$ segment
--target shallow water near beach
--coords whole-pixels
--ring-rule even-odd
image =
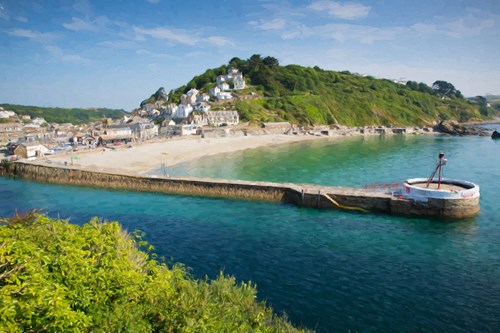
[[[181,262],[190,267],[192,275],[215,277],[221,269],[241,281],[250,280],[257,284],[259,300],[264,300],[279,313],[285,312],[293,323],[324,332],[500,332],[500,208],[498,190],[500,186],[500,142],[487,137],[381,136],[377,137],[311,141],[248,151],[207,158],[165,169],[157,169],[158,174],[283,182],[314,183],[325,185],[358,186],[374,183],[387,183],[408,178],[429,176],[435,166],[439,151],[444,151],[449,162],[445,169],[445,177],[465,179],[481,185],[481,213],[476,217],[456,222],[445,222],[426,219],[308,209],[280,204],[104,190],[81,187],[49,185],[0,177],[0,216],[10,216],[16,211],[40,208],[52,217],[68,218],[75,223],[84,223],[94,216],[120,221],[127,230],[141,229],[147,233],[146,238],[168,262]]]

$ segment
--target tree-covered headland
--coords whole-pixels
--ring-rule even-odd
[[[28,115],[32,118],[38,117],[43,118],[50,123],[63,123],[82,124],[92,122],[100,121],[105,118],[117,119],[129,114],[129,113],[120,108],[120,110],[103,108],[64,108],[48,107],[30,106],[10,104],[0,104],[0,107],[2,107],[6,110],[14,111],[18,116]]]
[[[80,226],[61,220],[54,220],[34,212],[23,215],[19,213],[11,219],[0,219],[0,332],[304,332],[293,327],[284,319],[274,314],[271,309],[256,301],[256,288],[250,283],[237,284],[234,278],[221,275],[214,280],[197,280],[192,278],[181,265],[168,266],[158,261],[152,252],[152,248],[143,241],[140,233],[128,234],[117,222],[103,223],[96,219]]]
[[[340,72],[322,69],[318,67],[306,67],[295,65],[281,66],[275,57],[255,55],[246,60],[232,58],[227,65],[207,70],[202,74],[195,77],[185,85],[169,92],[169,102],[178,103],[182,94],[193,88],[206,92],[216,85],[216,76],[227,73],[228,66],[237,67],[244,75],[248,88],[240,91],[234,91],[235,100],[229,102],[215,103],[212,109],[235,109],[239,112],[241,120],[257,123],[271,121],[288,121],[292,123],[308,125],[327,124],[336,124],[353,126],[372,125],[429,125],[441,120],[454,120],[461,121],[480,120],[494,115],[498,110],[491,108],[480,110],[480,105],[472,100],[466,100],[458,89],[449,82],[438,80],[431,87],[425,84],[410,81],[405,84],[396,83],[386,79],[378,79],[344,71]]]

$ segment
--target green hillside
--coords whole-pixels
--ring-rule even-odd
[[[244,75],[248,88],[235,92],[239,99],[221,104],[215,103],[212,108],[234,108],[239,111],[241,120],[257,123],[271,121],[287,121],[297,124],[337,124],[353,126],[370,125],[417,125],[430,124],[440,120],[449,119],[461,121],[478,120],[492,115],[493,111],[480,114],[478,105],[464,99],[461,93],[450,83],[443,81],[436,81],[432,88],[423,83],[409,82],[405,85],[386,80],[344,72],[325,70],[318,67],[306,67],[295,65],[280,66],[275,58],[254,55],[245,61],[234,57],[228,64],[238,68]],[[193,88],[206,92],[214,86],[217,75],[226,73],[228,66],[224,65],[217,68],[210,69],[201,75],[195,77],[184,86],[170,92],[170,101],[179,103],[181,94]]]
[[[50,123],[68,123],[79,124],[102,120],[104,118],[108,118],[117,119],[129,114],[121,108],[121,110],[101,108],[55,108],[47,107],[29,106],[9,104],[0,104],[0,107],[2,107],[6,110],[14,111],[18,116],[28,115],[32,118],[39,117],[43,118]]]

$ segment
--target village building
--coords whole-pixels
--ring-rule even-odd
[[[117,135],[126,136],[131,136],[132,133],[131,128],[123,125],[111,125],[113,126],[109,126],[104,130],[104,134],[110,136],[119,136]]]
[[[23,129],[20,123],[0,123],[0,142],[1,144],[5,144],[10,141],[15,140],[23,136]]]
[[[245,81],[241,73],[240,74],[240,75],[235,76],[233,80],[233,85],[234,90],[240,90],[245,89],[246,86]]]
[[[12,117],[16,117],[16,113],[12,111],[9,111],[3,109],[3,107],[0,111],[0,119],[7,119]]]
[[[32,142],[30,143],[22,143],[17,146],[14,150],[14,154],[18,156],[20,158],[26,158],[41,157],[45,155],[45,153],[49,152],[49,149],[43,145],[37,142]]]
[[[209,90],[209,94],[214,97],[216,97],[218,93],[222,92],[221,91],[220,88],[216,86],[217,87],[211,88]]]
[[[97,143],[97,139],[93,136],[87,133],[76,133],[70,138],[69,142],[74,146],[80,146],[95,147]]]
[[[229,84],[226,82],[221,82],[218,86],[218,88],[222,91],[228,91],[230,88]]]
[[[232,98],[232,94],[229,92],[222,91],[218,93],[217,92],[216,99],[220,101],[221,100],[231,100]]]
[[[138,122],[131,124],[130,125],[131,133],[133,137],[137,140],[146,140],[158,137],[159,134],[158,125],[153,124],[151,121],[140,121],[142,122]]]
[[[123,125],[113,125],[108,127],[103,131],[105,133],[98,135],[97,144],[104,146],[108,144],[127,144],[133,140],[131,128]],[[93,135],[95,137],[97,133]]]
[[[237,111],[209,111],[208,113],[207,111],[208,124],[212,126],[231,125],[237,125],[239,122],[239,116]]]
[[[197,111],[205,112],[205,113],[209,111],[211,107],[209,103],[207,102],[202,102],[200,103],[199,103],[194,106],[194,110]]]
[[[188,117],[191,112],[193,111],[193,107],[189,104],[185,105],[181,104],[182,105],[179,105],[176,111],[176,114],[171,116],[174,118],[182,119]]]
[[[210,97],[211,96],[205,93],[197,95],[196,99],[196,103],[209,102]]]
[[[47,123],[45,119],[43,118],[38,117],[31,120],[32,125],[33,124],[42,125],[46,123]]]
[[[178,125],[168,125],[160,129],[160,135],[163,136],[168,137],[177,136],[194,135],[199,134],[201,130],[200,126],[192,124],[182,124]]]

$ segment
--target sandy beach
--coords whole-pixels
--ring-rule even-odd
[[[215,138],[183,137],[139,144],[134,144],[131,148],[119,147],[115,149],[101,148],[89,151],[78,151],[60,155],[55,155],[38,160],[34,163],[62,165],[67,164],[82,169],[105,172],[136,175],[143,175],[154,169],[159,168],[162,164],[169,166],[204,157],[262,147],[271,146],[307,140],[314,140],[332,138],[323,136],[305,135],[268,134],[264,135],[232,136]]]

